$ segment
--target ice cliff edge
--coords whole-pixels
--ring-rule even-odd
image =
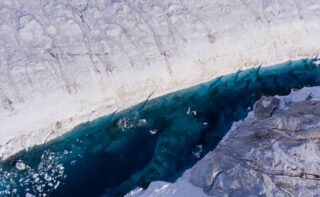
[[[209,0],[197,1],[189,0],[155,1],[129,0],[101,1],[44,1],[2,0],[0,4],[1,17],[0,34],[0,133],[1,157],[5,158],[19,150],[50,140],[70,130],[77,125],[118,110],[126,108],[143,100],[152,93],[156,96],[212,79],[214,77],[252,66],[269,64],[294,59],[319,55],[320,37],[319,21],[320,2],[308,0],[287,2],[266,0],[251,1],[247,0],[231,1],[219,0],[215,1]]]

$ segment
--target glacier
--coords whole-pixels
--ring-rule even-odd
[[[151,182],[159,180],[173,182],[200,159],[215,148],[230,128],[234,122],[245,118],[255,102],[262,96],[289,94],[292,89],[298,89],[303,87],[320,85],[320,69],[317,58],[292,61],[270,67],[260,67],[248,69],[224,76],[219,77],[209,82],[153,99],[147,99],[134,107],[105,116],[90,122],[81,124],[67,134],[38,146],[28,148],[8,158],[0,163],[0,195],[4,196],[28,194],[38,196],[122,196],[136,187],[146,188]],[[200,187],[196,187],[187,178],[183,178],[174,185],[172,190],[165,181],[161,191],[169,193],[180,188],[176,195],[189,191],[201,195],[205,195]],[[157,181],[149,186],[159,190]],[[269,101],[262,104],[267,106]],[[191,177],[187,174],[183,177]]]
[[[201,0],[168,0],[164,1],[122,0],[91,1],[85,0],[43,0],[39,1],[1,0],[0,5],[0,154],[1,161],[0,180],[0,195],[9,196],[17,194],[32,196],[87,194],[123,195],[136,187],[146,188],[150,182],[157,180],[172,182],[152,182],[150,189],[170,193],[181,187],[181,195],[190,192],[200,196],[208,194],[189,182],[189,178],[180,178],[181,182],[173,183],[182,173],[215,148],[234,122],[246,117],[254,102],[264,95],[289,94],[292,88],[319,85],[318,74],[320,38],[319,19],[320,4],[318,0],[291,1],[271,0]],[[92,191],[77,190],[81,184],[85,190],[85,179],[79,180],[79,172],[91,181]],[[103,175],[103,171],[112,174],[105,181],[87,177]],[[150,190],[137,189],[131,192],[152,195]],[[102,159],[105,165],[97,166],[92,162]],[[114,173],[122,170],[123,174],[116,177]],[[183,121],[191,123],[186,129]],[[107,157],[96,157],[100,154]]]
[[[152,94],[153,98],[200,83],[208,81],[217,76],[234,72],[238,70],[260,65],[270,65],[286,61],[317,56],[319,49],[319,2],[314,0],[296,1],[261,0],[256,1],[248,0],[227,1],[221,0],[208,0],[196,1],[192,0],[144,1],[140,0],[130,1],[113,0],[101,1],[64,1],[60,0],[44,1],[2,0],[0,4],[1,11],[0,82],[0,135],[1,155],[4,159],[19,151],[58,137],[80,124],[129,107],[141,102]]]

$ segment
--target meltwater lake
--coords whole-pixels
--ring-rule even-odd
[[[184,172],[215,147],[230,128],[233,122],[245,118],[255,102],[263,96],[289,94],[292,88],[301,88],[305,86],[315,86],[320,85],[320,68],[316,63],[317,59],[305,59],[297,61],[291,61],[278,65],[266,67],[258,67],[219,77],[209,82],[143,102],[129,109],[102,117],[94,121],[80,125],[71,132],[55,140],[42,145],[30,148],[15,155],[6,161],[2,161],[0,165],[0,196],[34,196],[67,197],[71,196],[84,197],[115,197],[122,196],[136,187],[147,187],[150,182],[156,180],[174,181]]]

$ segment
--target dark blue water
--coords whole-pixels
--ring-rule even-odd
[[[215,79],[210,82],[144,102],[130,109],[103,117],[92,122],[80,125],[68,134],[58,139],[19,153],[1,164],[0,177],[0,196],[23,196],[27,195],[42,196],[75,196],[80,197],[121,196],[138,186],[147,187],[152,180],[159,180],[174,181],[183,171],[191,166],[209,151],[214,149],[217,144],[229,129],[233,122],[244,118],[250,110],[255,101],[264,95],[284,95],[289,93],[292,88],[320,85],[320,70],[315,63],[315,59],[309,59],[286,63],[270,67],[249,69]],[[16,161],[21,161],[27,165],[26,171],[18,171],[15,167]]]

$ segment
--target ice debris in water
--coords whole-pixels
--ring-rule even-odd
[[[35,195],[28,193],[26,193],[25,197],[35,197]]]
[[[50,181],[53,179],[46,173],[44,179],[49,182]]]
[[[187,115],[191,115],[196,116],[197,114],[198,113],[194,110],[191,111],[191,109],[189,106],[188,109],[186,113]]]
[[[315,63],[315,65],[320,66],[320,56],[316,56],[318,57],[315,57],[314,65]]]
[[[156,134],[158,130],[154,129],[156,130],[149,130],[149,131],[152,135]]]
[[[14,196],[39,197],[45,197],[49,195],[53,190],[56,190],[63,180],[66,178],[64,166],[59,162],[64,155],[63,154],[55,153],[49,151],[45,151],[41,156],[41,159],[38,165],[26,165],[22,160],[18,160],[12,170],[0,171],[0,196]],[[24,170],[24,173],[20,173],[21,170]],[[18,169],[19,171],[15,170]],[[18,181],[11,181],[16,180]]]
[[[26,164],[21,161],[17,161],[15,165],[16,169],[19,169],[17,170],[22,171],[26,169]]]
[[[196,151],[192,151],[192,153],[195,157],[199,159],[201,156],[202,151],[203,153],[203,148],[202,150],[203,145],[196,145],[197,150]]]
[[[188,109],[186,113],[188,116],[190,114],[191,110],[191,108],[189,106]]]
[[[147,124],[147,123],[146,119],[140,119],[137,124],[137,126],[143,126]]]
[[[123,117],[118,120],[116,124],[117,124],[118,128],[119,128],[123,131],[125,131],[127,129],[133,128],[137,126],[137,127],[141,127],[146,125],[147,124],[147,120],[143,118],[141,119],[139,119],[137,115],[136,115],[131,118]]]

